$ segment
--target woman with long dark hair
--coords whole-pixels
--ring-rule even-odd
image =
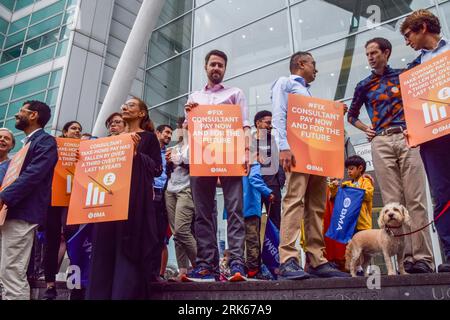
[[[87,295],[88,299],[118,300],[129,299],[144,299],[148,297],[148,286],[151,279],[151,271],[154,264],[154,253],[158,245],[157,219],[153,207],[153,178],[160,175],[162,171],[162,162],[159,143],[153,131],[153,125],[149,117],[148,108],[143,100],[133,97],[122,106],[122,118],[126,122],[135,144],[135,153],[133,161],[128,217],[126,221],[105,222],[96,224],[94,228],[93,250],[91,260],[90,282]]]
[[[44,254],[43,262],[44,268],[45,280],[47,284],[47,288],[43,296],[43,300],[54,300],[57,296],[56,286],[55,285],[56,275],[59,271],[66,249],[66,241],[77,232],[78,226],[66,226],[68,207],[64,207],[50,206],[47,213],[47,219],[45,229]],[[60,137],[64,138],[81,139],[82,126],[78,121],[70,121],[63,126],[62,133]]]

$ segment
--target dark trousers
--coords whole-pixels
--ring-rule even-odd
[[[207,268],[218,273],[219,269],[219,255],[217,239],[217,212],[215,208],[215,200],[217,177],[191,177],[191,187],[195,210],[195,237],[197,241],[197,254],[196,265]],[[230,266],[236,263],[244,265],[245,225],[242,211],[243,193],[241,177],[221,177],[220,179],[224,195],[224,202],[228,217],[227,233],[229,252],[230,250]]]
[[[420,146],[420,153],[428,178],[434,203],[434,218],[442,211],[447,203],[450,199],[450,134],[445,136],[425,143]],[[448,262],[450,262],[450,208],[435,223]]]
[[[266,211],[269,215],[269,218],[279,230],[280,229],[281,213],[281,190],[279,186],[277,186],[269,185],[268,187],[272,190],[275,197],[275,201],[271,204],[268,198],[262,197],[262,201],[266,209]]]
[[[44,266],[45,282],[55,282],[56,275],[59,271],[59,265],[58,256],[62,235],[67,242],[77,231],[79,226],[78,225],[70,226],[66,226],[68,207],[49,207],[47,215],[45,230],[44,261],[43,260]]]
[[[161,262],[162,251],[165,246],[167,242],[166,235],[168,227],[168,221],[164,199],[164,193],[163,189],[155,189],[155,198],[153,202],[154,208],[154,212],[157,218],[156,220],[158,225],[158,243],[157,248],[152,255],[151,263],[152,263],[151,269],[152,271],[151,278],[155,279],[160,276]]]
[[[33,245],[31,252],[30,260],[27,271],[27,276],[29,280],[38,280],[44,273],[44,246],[44,242],[43,231],[40,231],[41,227],[39,227],[35,235]],[[0,243],[1,246],[1,240]]]
[[[261,220],[259,216],[252,216],[245,218],[246,238],[245,237],[246,253],[246,266],[248,270],[259,270],[261,262],[261,253],[260,232],[260,228]]]
[[[128,248],[124,248],[124,242],[125,224],[121,221],[112,221],[114,222],[95,223],[93,230],[93,243],[87,297],[88,300],[128,300],[145,299],[148,294],[148,284],[150,280],[150,275],[146,273],[147,267],[130,259],[125,253]]]

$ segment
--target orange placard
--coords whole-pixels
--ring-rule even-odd
[[[30,142],[17,152],[11,160],[4,178],[2,183],[1,190],[5,189],[13,183],[19,176],[25,159],[30,146]],[[6,218],[8,208],[5,204],[0,211],[0,227],[4,224]]]
[[[205,105],[194,108],[188,115],[190,163],[190,176],[245,176],[245,171],[244,165],[245,161],[245,141],[241,111],[238,105]]]
[[[131,134],[124,134],[122,135],[94,140],[88,140],[80,142],[80,160],[77,162],[72,193],[70,201],[67,224],[71,225],[75,224],[94,223],[110,221],[127,220],[128,214],[132,167],[134,149]]]
[[[446,51],[438,56],[412,69],[405,72],[400,75],[400,80],[405,118],[408,131],[408,141],[411,146],[416,146],[420,144],[446,135],[450,133],[450,51]]]
[[[76,163],[76,153],[79,148],[81,140],[77,139],[61,138],[56,138],[58,150],[58,161],[55,167],[52,185],[52,195],[51,206],[69,206],[72,189]]]
[[[287,135],[289,144],[296,161],[296,166],[292,168],[292,171],[316,175],[343,178],[344,170],[344,133],[343,104],[338,102],[298,95],[290,94],[288,98]]]

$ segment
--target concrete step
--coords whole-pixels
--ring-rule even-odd
[[[31,294],[31,300],[42,300],[42,298],[44,294],[46,289],[46,285],[45,281],[35,280],[37,281],[31,281],[30,283],[31,289],[32,287]],[[56,284],[56,288],[58,295],[56,300],[69,300],[70,290],[67,289],[67,287],[66,282],[57,281]]]
[[[311,279],[299,281],[251,281],[236,283],[225,282],[203,283],[186,283],[164,282],[151,285],[152,293],[150,300],[450,300],[450,274],[425,274],[398,276],[380,276],[380,289],[369,289],[367,285],[368,279],[362,277],[350,278]],[[32,299],[40,301],[45,291],[45,282],[35,280],[32,284]],[[69,300],[69,291],[64,282],[57,282],[58,300]]]
[[[359,277],[355,278],[344,278],[312,279],[297,281],[251,281],[236,283],[223,282],[205,283],[160,283],[152,285],[152,294],[151,299],[158,300],[450,300],[450,274],[438,274],[424,274],[397,276],[381,276],[380,283],[380,289],[369,289],[367,285],[368,278]]]

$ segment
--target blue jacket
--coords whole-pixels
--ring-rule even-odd
[[[44,224],[47,210],[50,204],[51,194],[51,187],[54,169],[58,159],[56,142],[54,138],[43,130],[39,130],[32,135],[30,139],[31,143],[23,164],[20,175],[17,180],[0,193],[0,197],[8,207],[8,211],[6,219],[14,219],[23,220],[33,224]]]
[[[250,171],[248,175],[243,177],[243,214],[245,219],[252,216],[257,216],[261,217],[261,211],[262,207],[261,202],[261,196],[267,197],[273,192],[266,184],[263,179],[261,175],[261,166],[258,162],[250,166]],[[226,219],[227,215],[225,208],[224,211],[224,219]]]

